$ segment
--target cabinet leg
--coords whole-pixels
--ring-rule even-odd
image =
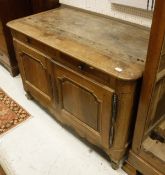
[[[116,170],[120,168],[119,167],[120,163],[117,163],[113,161],[111,161],[111,165],[112,169]]]
[[[128,175],[143,175],[134,168],[136,167],[134,167],[127,161],[126,160],[122,168]]]
[[[0,175],[6,175],[6,174],[2,168],[0,164]]]
[[[26,92],[25,96],[26,96],[28,100],[32,100],[33,99],[30,93],[28,92]]]
[[[17,70],[11,70],[10,73],[11,76],[14,77],[18,75],[19,73],[19,71]]]

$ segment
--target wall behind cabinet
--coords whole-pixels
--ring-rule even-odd
[[[144,26],[149,27],[151,26],[152,18],[152,12],[150,11],[125,6],[116,4],[111,4],[112,0],[60,0],[60,3],[76,7],[95,12],[109,16],[110,16],[127,21]]]
[[[155,0],[111,0],[112,3],[115,3],[124,5],[133,7],[140,8],[146,10],[146,9],[151,10],[155,9],[154,8]]]

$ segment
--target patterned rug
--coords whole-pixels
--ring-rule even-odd
[[[0,90],[0,134],[1,134],[7,131],[17,125],[25,120],[30,117],[30,114],[26,111],[18,104],[12,99],[1,89]]]

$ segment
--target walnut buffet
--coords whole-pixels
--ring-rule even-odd
[[[112,162],[113,168],[118,168],[119,163],[125,154],[130,143],[131,131],[136,115],[136,105],[139,94],[139,89],[147,52],[149,34],[148,30],[140,28],[111,19],[67,7],[62,7],[42,13],[17,20],[7,23],[11,29],[13,37],[16,54],[20,69],[25,91],[43,106],[60,122],[71,127],[82,137],[101,148],[108,154]]]

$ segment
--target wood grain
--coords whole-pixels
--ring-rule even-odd
[[[82,137],[86,139],[91,143],[96,145],[106,152],[111,159],[113,168],[118,168],[120,161],[125,155],[129,146],[132,130],[131,126],[134,123],[136,110],[136,99],[138,99],[138,92],[140,79],[143,73],[144,63],[141,59],[145,58],[148,36],[148,31],[134,27],[130,25],[121,23],[114,20],[79,11],[66,7],[60,8],[21,19],[13,21],[8,24],[12,30],[15,49],[25,91],[52,114],[57,120],[73,129]]]
[[[79,11],[75,9],[71,9],[66,7],[61,7],[54,10],[29,17],[8,23],[8,26],[13,29],[25,34],[32,38],[36,38],[39,42],[43,43],[47,43],[48,45],[82,61],[99,69],[113,76],[117,76],[122,79],[128,80],[132,80],[137,79],[142,76],[147,50],[149,34],[148,30],[141,29],[127,24],[121,23],[117,21],[105,18]]]

